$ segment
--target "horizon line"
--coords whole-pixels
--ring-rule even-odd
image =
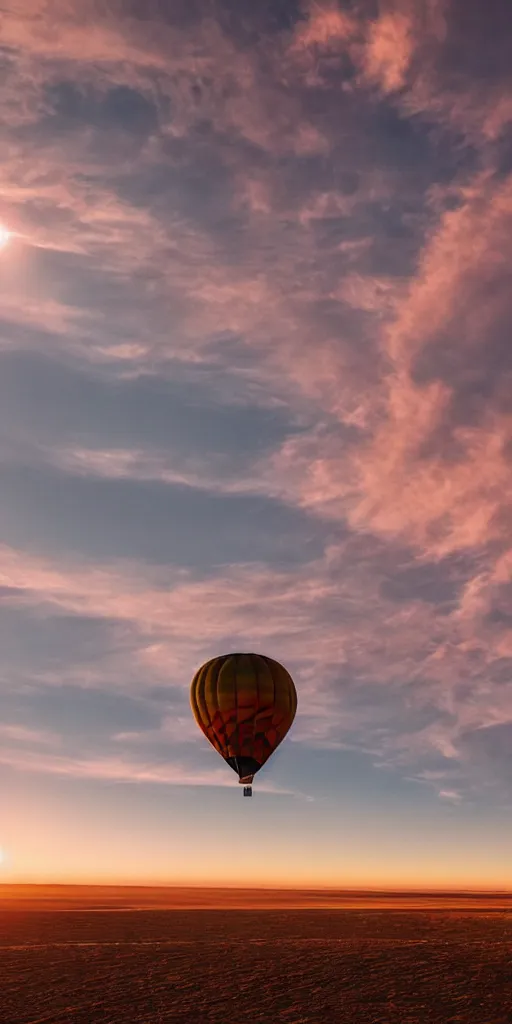
[[[512,895],[512,888],[500,888],[472,887],[459,888],[454,886],[440,887],[421,886],[415,887],[404,887],[342,886],[325,886],[312,884],[295,886],[285,885],[254,885],[197,883],[155,882],[123,882],[101,881],[88,882],[82,881],[18,881],[0,880],[0,889],[29,887],[48,888],[54,887],[63,888],[68,887],[93,889],[97,888],[126,889],[136,889],[203,890],[214,891],[229,890],[241,892],[305,892],[371,894],[377,895],[388,894],[419,894],[440,895],[455,894]]]

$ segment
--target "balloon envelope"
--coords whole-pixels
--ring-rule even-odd
[[[211,659],[198,670],[191,684],[191,706],[197,724],[218,752],[239,776],[239,782],[250,783],[254,774],[261,768],[284,738],[294,719],[297,707],[297,695],[292,678],[283,666],[269,657],[252,653],[233,653]]]

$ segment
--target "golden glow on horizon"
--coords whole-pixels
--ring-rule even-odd
[[[111,869],[95,870],[72,858],[76,862],[59,865],[53,856],[50,863],[31,864],[23,856],[17,859],[17,866],[0,865],[3,883],[85,885],[205,888],[265,890],[369,891],[378,892],[472,891],[489,892],[512,890],[510,874],[505,865],[474,864],[464,871],[458,871],[453,864],[452,871],[430,869],[426,863],[419,864],[414,871],[408,870],[406,864],[386,865],[377,870],[375,864],[369,864],[366,872],[359,870],[354,862],[348,862],[335,874],[320,878],[312,872],[298,871],[293,878],[284,874],[277,876],[257,874],[253,866],[245,872],[229,872],[220,868],[213,874],[187,872],[183,864],[174,864],[174,871],[165,874],[161,864],[153,865],[139,861],[140,867],[116,871],[116,863],[111,864]]]
[[[448,889],[511,890],[510,848],[512,841],[512,826],[505,816],[484,815],[485,828],[476,829],[460,809],[430,808],[411,822],[409,808],[395,808],[393,814],[375,806],[369,814],[345,802],[337,815],[327,806],[272,799],[255,800],[250,817],[238,801],[223,809],[230,836],[217,827],[217,808],[177,789],[169,791],[167,808],[162,811],[159,803],[146,803],[141,790],[128,805],[125,795],[109,790],[95,790],[94,798],[86,793],[79,808],[68,787],[48,792],[43,802],[39,785],[33,789],[26,782],[16,799],[12,791],[2,810],[2,840],[5,860],[0,869],[1,882],[162,885],[260,888],[444,890]]]

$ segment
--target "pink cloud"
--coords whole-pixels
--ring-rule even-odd
[[[391,93],[402,88],[406,82],[406,75],[416,48],[413,33],[413,22],[410,16],[411,11],[395,10],[383,14],[369,26],[368,34],[363,53],[363,63],[365,78],[379,83],[384,93]]]
[[[507,454],[512,425],[501,401],[508,386],[497,365],[494,370],[488,342],[494,331],[500,332],[509,297],[505,281],[510,247],[507,240],[512,211],[510,183],[490,189],[484,183],[458,210],[445,215],[424,251],[417,277],[395,321],[388,330],[385,344],[394,368],[388,379],[387,415],[360,463],[363,498],[353,513],[355,522],[391,532],[403,532],[425,549],[442,555],[452,550],[473,547],[501,537],[506,527],[503,513],[512,496]],[[464,392],[471,382],[471,372],[477,377],[483,360],[489,360],[489,371],[494,377],[488,403],[481,403],[476,423],[470,407],[470,418],[465,423]],[[437,348],[430,358],[430,380],[418,384],[415,367],[444,336],[451,352],[451,376],[443,381],[442,355],[439,349],[440,372],[435,361]],[[443,449],[443,433],[446,444],[456,441],[461,457],[446,460]],[[441,431],[431,454],[418,454],[426,444]]]
[[[298,48],[318,45],[323,46],[329,45],[334,41],[345,41],[353,35],[355,23],[352,17],[339,9],[335,4],[328,3],[322,4],[314,2],[309,7],[308,18],[305,23],[299,23],[295,33],[293,45]]]
[[[10,723],[4,722],[0,724],[0,737],[3,743],[8,745],[11,743],[31,746],[42,747],[54,746],[59,744],[59,739],[58,734],[44,730],[30,728],[14,723]]]
[[[178,138],[187,133],[191,120],[209,118],[222,130],[234,130],[253,143],[279,153],[292,152],[303,154],[327,151],[327,141],[320,129],[301,116],[300,105],[293,96],[275,88],[261,72],[256,55],[236,45],[215,20],[206,15],[190,29],[169,24],[165,19],[134,19],[121,10],[100,10],[85,0],[73,5],[61,0],[49,7],[38,0],[34,0],[28,10],[10,9],[2,22],[4,43],[24,53],[24,83],[33,87],[43,73],[51,78],[51,66],[61,76],[64,69],[75,79],[104,86],[110,82],[125,83],[155,93],[154,75],[159,74],[160,90],[170,89],[173,101],[173,119],[166,129],[170,135]],[[210,88],[198,90],[198,83],[208,79]],[[282,56],[277,51],[273,56],[277,64]]]
[[[439,797],[444,800],[454,803],[459,803],[462,799],[461,795],[458,791],[445,789],[439,791]]]

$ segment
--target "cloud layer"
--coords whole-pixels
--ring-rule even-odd
[[[512,726],[512,375],[509,272],[512,256],[512,20],[506,3],[448,0],[335,3],[174,3],[11,2],[3,15],[1,219],[13,234],[0,256],[0,555],[2,743],[7,763],[61,773],[74,762],[65,739],[75,721],[76,774],[188,781],[202,741],[188,730],[187,685],[199,662],[219,650],[255,647],[285,661],[297,677],[301,712],[292,738],[305,749],[355,748],[436,788],[444,801],[491,786],[504,793],[511,777],[507,740]]]

